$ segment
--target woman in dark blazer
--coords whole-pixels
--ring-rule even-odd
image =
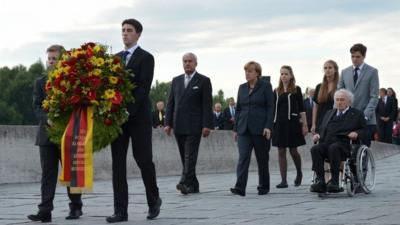
[[[279,157],[279,164],[282,181],[275,187],[280,188],[288,188],[287,179],[287,171],[286,148],[289,148],[290,154],[294,162],[297,171],[297,175],[293,185],[299,186],[302,180],[301,161],[301,157],[297,149],[298,146],[305,145],[304,135],[308,133],[307,121],[303,103],[302,91],[299,87],[295,85],[295,79],[292,68],[289,66],[282,66],[280,72],[280,79],[278,88],[274,92],[275,111],[273,132],[272,141],[272,145],[278,147]]]
[[[252,149],[254,148],[258,166],[259,178],[258,194],[263,195],[267,194],[270,188],[269,165],[268,167],[273,110],[273,99],[272,88],[270,84],[260,80],[261,72],[261,67],[259,63],[250,60],[244,67],[247,82],[243,84],[239,87],[235,116],[234,137],[238,140],[239,158],[237,168],[237,181],[234,188],[231,188],[231,192],[238,195],[245,196],[249,167]]]

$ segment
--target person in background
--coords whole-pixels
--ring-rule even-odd
[[[164,106],[164,102],[162,101],[158,101],[156,104],[156,109],[153,113],[153,118],[152,122],[153,128],[162,128],[164,127],[165,115]]]
[[[315,90],[313,89],[309,89],[307,95],[309,96],[305,99],[304,100],[304,108],[306,112],[306,116],[308,128],[309,133],[311,131],[312,121],[313,106],[314,104],[313,99]]]
[[[214,107],[213,119],[214,123],[214,129],[217,130],[223,130],[224,120],[223,114],[222,111],[222,107],[220,103],[216,103]]]
[[[235,102],[234,98],[230,98],[229,101],[229,106],[226,108],[225,109],[223,114],[224,120],[224,130],[233,130],[233,129],[235,122],[235,108],[236,110]]]
[[[379,141],[381,142],[388,143],[392,143],[392,136],[393,122],[395,122],[397,117],[397,108],[395,108],[395,103],[393,97],[387,96],[387,90],[384,88],[380,88],[379,93],[380,96],[378,104],[376,108],[376,115],[378,122],[377,124],[378,126]]]
[[[302,181],[301,157],[297,149],[298,146],[305,145],[305,141],[304,136],[308,133],[308,129],[301,88],[295,85],[295,79],[292,68],[289,66],[285,65],[280,68],[280,76],[279,85],[274,92],[275,113],[272,137],[272,145],[278,148],[279,163],[281,178],[281,183],[275,186],[278,188],[288,188],[287,177],[287,169],[286,150],[288,147],[296,168],[297,175],[294,181],[294,186],[300,186]]]

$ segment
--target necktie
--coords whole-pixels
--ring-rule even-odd
[[[190,81],[190,75],[185,75],[184,85],[185,87],[185,89]]]
[[[358,79],[358,75],[359,67],[356,67],[354,70],[354,74],[353,78],[354,82],[354,87],[356,84]]]
[[[342,110],[341,112],[340,110],[337,115],[337,117],[341,117],[343,114]]]
[[[163,112],[159,111],[159,120],[161,123],[162,119],[162,113]]]
[[[123,51],[122,55],[122,59],[124,63],[125,66],[127,63],[127,56],[128,56],[130,52],[128,51]]]
[[[231,108],[231,116],[234,117],[235,115],[234,116],[235,112],[235,111],[233,107],[229,107]]]

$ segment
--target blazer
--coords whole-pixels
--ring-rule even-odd
[[[54,145],[49,139],[47,131],[47,126],[48,128],[47,122],[48,116],[47,118],[47,113],[43,110],[42,105],[43,100],[47,97],[47,95],[45,89],[45,85],[47,81],[47,75],[37,78],[34,84],[33,97],[33,110],[35,115],[39,122],[39,124],[37,133],[36,138],[35,145],[41,146],[45,146]]]
[[[262,135],[265,128],[272,130],[273,113],[274,111],[273,94],[271,84],[265,82],[261,80],[258,80],[252,92],[249,93],[250,90],[247,82],[240,85],[238,92],[237,102],[236,106],[235,117],[236,122],[234,127],[234,131],[238,133],[238,135],[242,135],[249,131],[253,135]]]
[[[128,103],[127,108],[128,113],[129,111],[129,122],[141,124],[152,124],[151,102],[149,96],[151,85],[153,79],[154,69],[154,57],[148,52],[139,47],[137,47],[130,58],[129,61],[125,67],[131,75],[129,80],[134,83],[136,87],[132,92],[133,98],[134,96],[134,101]],[[122,58],[123,51],[116,54]]]
[[[153,113],[152,124],[153,128],[156,128],[160,126],[164,126],[165,120],[165,112],[163,109],[161,112],[162,118],[160,121],[159,114],[160,111],[159,110],[155,110]]]
[[[223,128],[224,126],[224,130],[233,130],[234,124],[235,123],[231,121],[231,118],[234,117],[231,112],[230,109],[229,105],[224,109],[223,113],[224,123]],[[234,108],[235,111],[236,107],[236,105]]]
[[[342,116],[344,117],[334,135],[338,135],[335,137],[327,137],[327,129],[328,124],[336,115],[338,109],[332,109],[327,112],[324,117],[321,124],[320,129],[317,133],[319,133],[321,142],[323,142],[328,139],[335,138],[339,140],[343,140],[343,136],[348,134],[353,131],[357,132],[360,140],[366,139],[365,127],[366,129],[366,121],[363,112],[355,108],[350,107],[346,113]],[[347,137],[345,140],[348,141]]]
[[[379,83],[378,70],[368,64],[364,63],[363,67],[362,67],[356,84],[354,84],[353,75],[353,66],[348,67],[342,71],[338,84],[338,89],[344,88],[350,91],[354,94],[354,100],[352,104],[353,107],[362,111],[367,119],[367,125],[376,125],[376,120],[375,109],[378,103]]]
[[[397,110],[395,100],[393,97],[387,96],[386,105],[384,102],[381,98],[379,99],[378,104],[376,108],[376,113],[378,124],[379,122],[383,122],[385,121],[380,120],[380,117],[389,117],[389,121],[386,122],[387,123],[391,123],[394,121],[396,121],[397,115]]]
[[[313,100],[314,99],[309,97],[305,99],[304,100],[304,107],[306,114],[307,124],[309,129],[310,129],[312,125],[312,121],[313,105],[315,103],[310,103],[310,98],[312,102]]]
[[[197,72],[196,71],[185,89],[184,84],[185,74],[183,74],[173,78],[171,86],[171,90],[168,99],[166,111],[165,125],[173,128],[175,134],[186,135],[194,135],[201,134],[203,128],[213,129],[212,93],[212,89],[211,82],[209,78]]]
[[[213,115],[213,119],[214,127],[212,128],[217,128],[219,130],[223,130],[224,128],[224,119],[223,112],[220,112],[219,116],[217,118],[217,115],[214,111]]]

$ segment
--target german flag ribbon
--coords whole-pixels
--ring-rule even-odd
[[[81,107],[74,110],[70,117],[69,121],[63,135],[61,142],[61,158],[62,170],[59,179],[61,183],[69,187],[71,193],[83,193],[92,191],[93,183],[93,111],[93,107]]]

